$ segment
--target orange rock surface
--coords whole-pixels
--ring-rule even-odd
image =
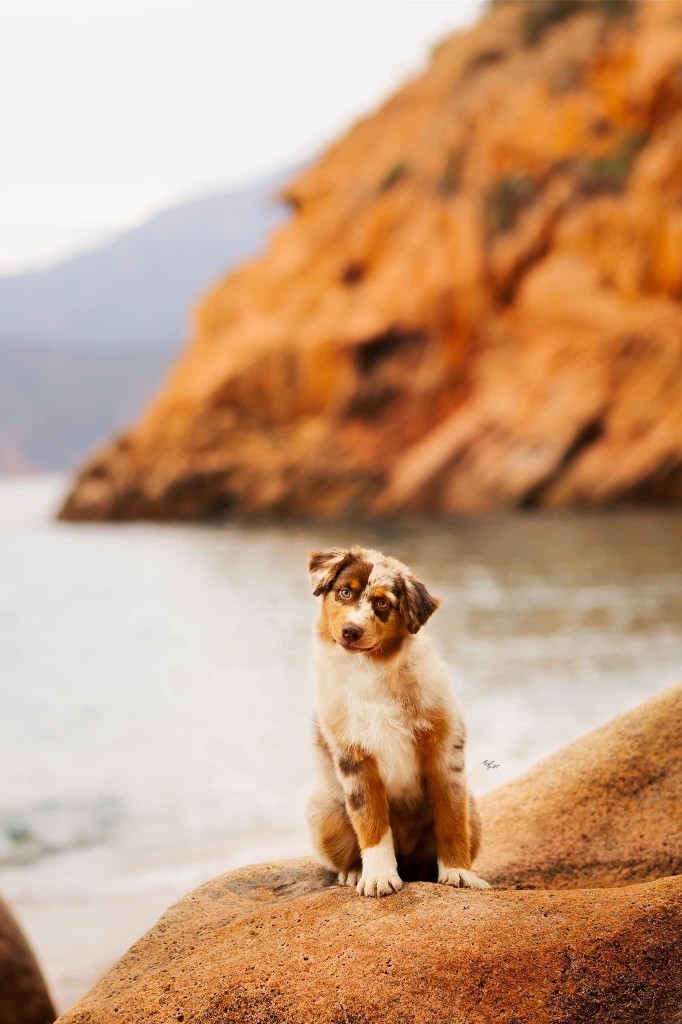
[[[191,517],[218,513],[328,516],[347,513],[472,512],[519,506],[603,505],[625,500],[675,500],[682,496],[682,2],[547,0],[544,4],[497,3],[476,27],[439,45],[427,70],[354,128],[287,189],[293,219],[274,236],[267,252],[220,283],[199,305],[192,342],[138,425],[95,456],[80,473],[61,513],[65,518]]]
[[[444,1024],[674,1024],[682,1009],[682,875],[682,822],[679,805],[682,686],[664,693],[540,763],[520,779],[500,788],[482,801],[483,853],[476,867],[496,885],[492,891],[456,890],[433,883],[409,883],[397,894],[375,901],[333,884],[331,875],[306,858],[246,868],[212,880],[175,904],[68,1014],[60,1024],[175,1024]]]
[[[669,689],[546,758],[517,779],[485,795],[480,802],[484,840],[476,871],[498,887],[574,888],[618,886],[682,873],[682,685]]]
[[[302,862],[285,862],[231,873],[211,881],[175,905],[73,1009],[60,1018],[60,1024],[244,1024],[486,1024],[675,1024],[682,998],[679,935],[682,924],[682,880],[676,877],[618,889],[536,892],[467,892],[427,883],[412,883],[395,895],[376,902],[347,889],[327,888],[321,874]]]

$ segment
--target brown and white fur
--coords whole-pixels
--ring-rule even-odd
[[[468,792],[464,767],[465,728],[444,665],[427,635],[419,630],[440,604],[404,564],[377,551],[357,547],[314,552],[310,555],[309,571],[314,594],[322,599],[315,641],[317,715],[314,725],[318,779],[306,813],[319,860],[338,875],[339,884],[355,886],[360,895],[383,896],[403,887],[401,877],[436,878],[443,884],[487,889],[488,884],[471,869],[479,846],[480,826],[475,804]]]

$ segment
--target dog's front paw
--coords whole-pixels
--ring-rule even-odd
[[[358,894],[373,897],[378,897],[397,892],[402,888],[402,881],[396,872],[384,875],[377,875],[363,872],[360,877],[356,887]]]
[[[338,886],[343,886],[356,887],[361,873],[359,869],[349,869],[351,870],[338,872]]]
[[[484,889],[490,888],[490,884],[478,876],[474,871],[468,869],[449,867],[445,867],[439,864],[439,872],[438,879],[439,883],[457,887]]]

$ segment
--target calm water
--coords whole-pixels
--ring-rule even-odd
[[[163,906],[212,873],[249,861],[307,852],[302,810],[309,779],[307,738],[311,699],[309,639],[315,608],[305,573],[306,550],[329,543],[364,542],[395,553],[416,568],[444,601],[431,626],[452,668],[469,727],[470,776],[479,793],[513,776],[542,756],[682,677],[682,519],[671,511],[580,516],[512,517],[457,524],[418,523],[387,529],[338,527],[68,526],[50,521],[64,481],[52,478],[0,482],[0,889],[13,903],[38,948],[62,1006],[69,1002],[158,915]],[[485,758],[500,765],[490,772],[480,764]]]

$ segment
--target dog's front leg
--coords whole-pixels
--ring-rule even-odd
[[[422,752],[424,775],[433,815],[438,861],[438,882],[448,885],[475,888],[489,888],[489,884],[471,869],[471,843],[469,819],[469,797],[464,774],[463,743],[455,743],[449,751],[434,741],[427,742]]]
[[[357,837],[361,852],[362,872],[356,887],[359,894],[369,896],[384,896],[401,889],[402,883],[397,871],[397,864],[392,832],[390,827],[387,795],[374,758],[358,748],[354,747],[343,752],[337,762],[338,774],[343,787],[347,810]]]

